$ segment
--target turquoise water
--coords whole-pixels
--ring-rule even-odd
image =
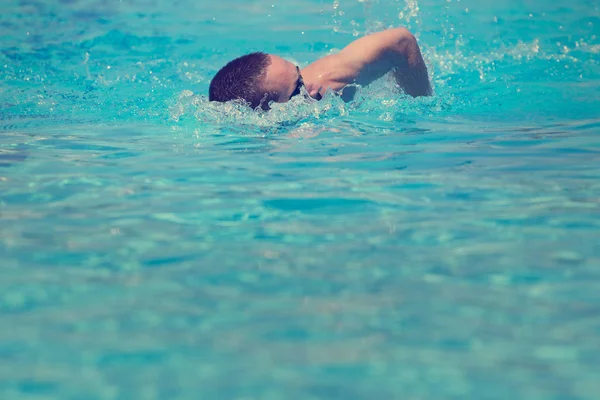
[[[0,399],[597,399],[600,383],[600,10],[598,0],[577,1],[289,0],[212,2],[184,0],[6,0],[0,8]],[[276,53],[304,66],[368,32],[399,25],[408,26],[418,37],[432,77],[435,97],[415,100],[402,97],[385,78],[360,92],[356,102],[345,104],[332,96],[316,104],[297,99],[262,115],[232,105],[209,105],[206,95],[211,77],[227,60],[256,49]]]

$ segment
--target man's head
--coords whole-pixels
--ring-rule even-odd
[[[258,52],[249,54],[238,58],[225,65],[215,76],[211,82],[209,90],[209,101],[224,102],[237,99],[245,100],[253,108],[260,106],[267,111],[268,107],[270,101],[285,102],[298,90],[301,79],[297,66],[277,56]]]

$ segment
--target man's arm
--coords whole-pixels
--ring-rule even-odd
[[[406,28],[395,28],[372,34],[361,38],[353,42],[343,49],[340,53],[330,56],[328,78],[329,82],[328,86],[335,90],[339,90],[346,85],[355,83],[366,85],[379,78],[393,69],[398,85],[408,94],[414,97],[431,95],[432,93],[426,66],[415,38]]]

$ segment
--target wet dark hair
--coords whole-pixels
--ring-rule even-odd
[[[256,52],[242,56],[231,61],[218,71],[210,83],[209,92],[209,101],[226,102],[232,100],[241,99],[246,101],[253,109],[260,106],[265,110],[269,109],[268,103],[271,99],[264,88],[263,83],[267,68],[270,64],[270,60],[267,54],[260,52]]]

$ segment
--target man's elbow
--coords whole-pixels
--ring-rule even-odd
[[[416,39],[414,35],[407,29],[403,27],[398,28],[394,28],[390,29],[392,35],[392,39],[390,43],[390,49],[405,56],[410,63],[411,54],[412,55],[419,50],[418,44]]]
[[[391,44],[391,53],[394,61],[392,61],[396,66],[396,74],[399,84],[404,90],[408,94],[414,97],[423,96],[430,96],[432,92],[426,65],[424,61],[415,37],[412,33],[405,28],[397,28],[393,30],[394,39]]]
[[[414,36],[407,28],[403,27],[400,27],[396,28],[390,28],[389,31],[391,31],[395,37],[397,37],[399,40],[412,39],[414,40]]]

